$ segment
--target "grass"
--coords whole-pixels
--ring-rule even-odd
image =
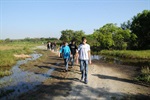
[[[143,81],[149,83],[150,83],[150,68],[148,67],[143,67],[141,71],[141,74],[135,79],[139,81]]]
[[[103,50],[98,53],[98,54],[111,56],[123,58],[134,59],[150,59],[150,50],[142,50],[138,51],[130,50]]]
[[[32,48],[36,46],[40,44],[38,44],[27,42],[11,42],[9,43],[0,43],[0,60],[1,58],[0,63],[0,77],[7,76],[5,75],[9,75],[12,73],[8,71],[11,67],[12,66],[15,64],[17,63],[15,62],[19,59],[17,58],[16,57],[15,59],[14,54],[30,54],[32,51],[31,47]]]
[[[6,70],[4,71],[0,71],[0,77],[11,75],[13,73],[10,71]]]
[[[17,49],[5,50],[0,50],[0,59],[1,57],[0,64],[0,68],[5,67],[9,67],[15,64],[18,59],[14,57],[14,54],[27,54],[31,53],[31,50],[29,48],[25,47],[21,49]]]
[[[31,48],[40,44],[36,44],[31,42],[10,42],[8,43],[0,43],[0,50],[8,50],[15,49],[15,50],[19,49],[23,49],[25,47]]]
[[[27,64],[20,65],[22,66],[19,67],[24,68],[22,67],[26,68],[26,66],[33,66],[37,64],[35,63],[39,64],[37,63],[45,61],[49,56],[49,53],[52,53],[50,51],[46,51],[40,50],[37,49],[37,51],[36,49],[37,53],[42,54],[42,56],[36,60],[30,61],[29,60]]]

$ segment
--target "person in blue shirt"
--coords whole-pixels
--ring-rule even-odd
[[[68,45],[67,46],[67,42],[64,42],[64,46],[62,48],[63,57],[65,66],[65,71],[68,71],[68,65],[71,54],[71,51]]]

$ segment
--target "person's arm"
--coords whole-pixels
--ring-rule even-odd
[[[91,54],[90,45],[89,47],[88,54],[89,60],[89,64],[93,63],[91,61]]]
[[[75,46],[75,53],[76,57],[78,54],[78,49],[76,45]]]
[[[68,46],[70,54],[70,57],[72,57],[72,55],[70,47]]]
[[[88,54],[89,60],[89,64],[93,63],[91,61],[91,53],[89,49]]]
[[[79,55],[80,51],[80,44],[76,50],[76,64],[78,64]]]

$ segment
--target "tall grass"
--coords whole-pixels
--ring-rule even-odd
[[[0,43],[0,50],[5,50],[18,49],[23,49],[25,47],[31,48],[35,46],[39,45],[41,44],[37,44],[30,42],[11,42],[9,43]]]
[[[25,47],[22,49],[18,49],[4,50],[0,50],[0,59],[1,57],[0,64],[0,68],[3,67],[9,67],[16,63],[17,58],[14,57],[14,54],[23,54],[21,53],[25,54],[29,54],[31,51],[29,48]]]
[[[0,59],[1,57],[0,64],[0,68],[3,67],[8,67],[14,64],[15,64],[16,61],[14,60],[16,60],[14,56],[13,55],[14,51],[12,50],[6,50],[4,51],[0,51]]]
[[[108,50],[103,50],[99,52],[99,54],[113,56],[123,58],[139,59],[150,59],[150,50],[143,50],[139,51],[129,50],[110,50],[112,51]]]
[[[0,70],[0,77],[7,76],[12,74],[12,72],[8,70],[3,70],[5,71],[1,70],[3,71]]]
[[[11,43],[1,43],[0,46],[0,77],[7,75],[9,75],[11,72],[10,73],[8,69],[10,69],[12,65],[13,66],[15,64],[18,59],[14,57],[14,54],[30,54],[32,51],[31,47],[32,48],[37,45],[39,44],[35,44],[27,42],[13,42]]]

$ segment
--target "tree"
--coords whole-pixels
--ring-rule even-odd
[[[130,32],[131,34],[130,30],[126,29],[126,30],[121,29],[123,28],[118,28],[116,33],[114,35],[113,33],[113,38],[114,42],[115,46],[114,44],[115,49],[120,49],[118,50],[126,49],[128,45],[127,45],[130,39],[131,35]]]
[[[93,34],[88,34],[90,35],[86,35],[87,43],[91,45],[89,46],[95,46],[99,45],[99,44],[95,38],[94,38]]]
[[[132,33],[135,33],[137,37],[138,47],[138,49],[150,49],[150,10],[145,10],[141,13],[139,13],[131,19],[133,20],[132,22],[131,29]]]
[[[116,30],[115,28],[117,27],[113,24],[112,23],[108,24],[107,24],[103,26],[103,27],[96,30],[95,29],[93,34],[96,40],[99,42],[101,49],[109,49],[113,46],[114,42],[112,36],[112,34],[114,34]]]
[[[77,31],[74,32],[74,37],[71,39],[75,39],[77,44],[80,44],[82,42],[81,39],[84,35],[85,37],[85,33],[81,30]]]
[[[29,41],[27,42],[31,41],[31,38],[30,37],[26,37],[24,40],[25,41]]]
[[[126,49],[128,45],[128,43],[131,38],[131,33],[129,29],[122,30],[124,29],[121,28],[116,26],[116,24],[109,23],[109,24],[104,25],[103,27],[96,30],[95,30],[93,34],[95,38],[100,44],[101,49],[117,49],[121,50],[122,49]]]
[[[60,40],[64,41],[69,42],[74,39],[74,41],[75,39],[78,45],[81,41],[81,38],[86,35],[85,34],[82,30],[77,31],[71,30],[63,30],[62,32],[61,30],[61,35]]]
[[[130,39],[128,43],[128,49],[137,50],[138,46],[137,37],[134,33],[131,33],[131,35]]]
[[[121,28],[124,30],[129,29],[130,31],[131,27],[131,23],[132,24],[130,20],[126,21],[128,22],[123,22],[123,24],[121,24]]]
[[[60,40],[68,42],[72,41],[71,40],[74,36],[74,31],[72,30],[63,30],[62,32],[61,30],[61,35]]]
[[[6,42],[11,42],[10,38],[6,38],[5,41]]]

